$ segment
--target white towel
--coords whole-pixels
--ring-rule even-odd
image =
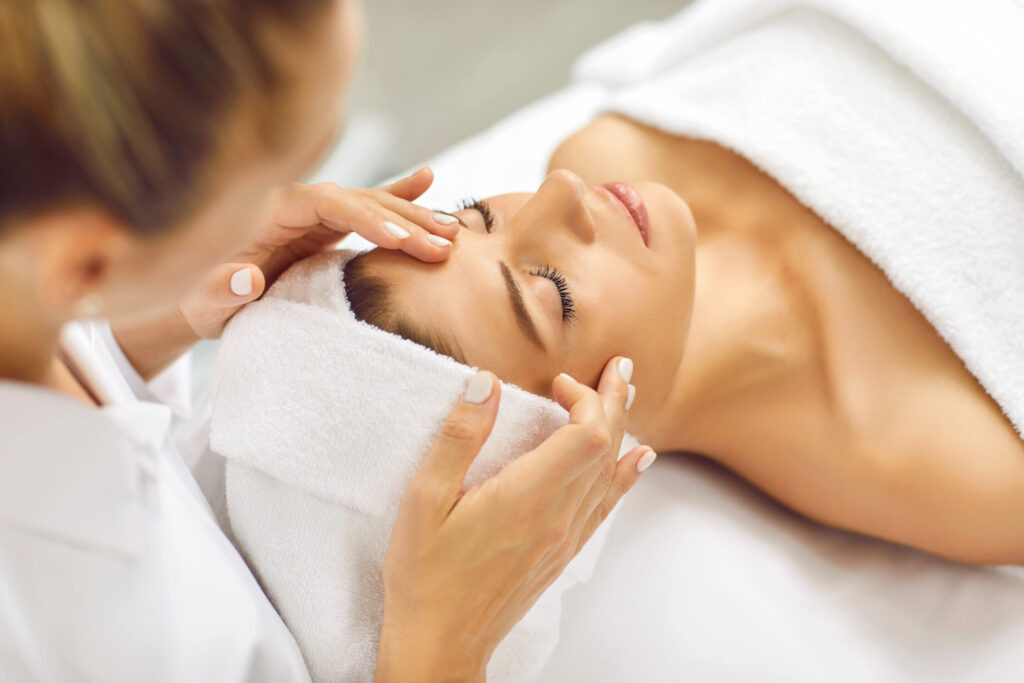
[[[581,58],[574,69],[575,79],[615,89],[604,108],[674,134],[716,141],[750,159],[843,234],[887,274],[894,286],[916,305],[1003,410],[1019,432],[1024,428],[1024,76],[1024,7],[1012,0],[703,0],[669,21],[637,26]]]
[[[311,258],[292,267],[261,300],[239,313],[225,331],[215,367],[211,446],[226,458],[226,503],[232,531],[243,554],[298,641],[315,681],[372,681],[383,603],[380,569],[404,487],[428,451],[444,418],[460,398],[473,369],[355,319],[348,306],[342,280],[343,266],[355,252],[338,251]],[[589,576],[608,527],[607,522],[495,652],[487,670],[490,681],[527,681],[535,677],[557,644],[563,591]],[[557,403],[504,384],[496,428],[467,474],[466,485],[479,484],[517,456],[531,450],[569,418]]]

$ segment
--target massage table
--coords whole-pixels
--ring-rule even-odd
[[[791,513],[723,469],[695,455],[665,453],[622,501],[592,579],[565,594],[560,641],[540,680],[555,682],[682,681],[1024,681],[1024,573],[1018,568],[982,568],[959,565],[889,543],[826,528]],[[536,189],[543,178],[547,161],[559,142],[595,117],[608,93],[603,84],[579,80],[429,160],[438,180],[419,203],[451,211],[460,199]],[[353,237],[345,246],[365,244]]]

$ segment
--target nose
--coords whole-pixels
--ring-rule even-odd
[[[546,216],[537,224],[546,225],[548,230],[561,229],[569,231],[580,241],[589,244],[595,240],[595,223],[587,204],[588,188],[580,177],[568,170],[560,169],[550,173],[536,193],[533,201]]]

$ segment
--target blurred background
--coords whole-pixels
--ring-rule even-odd
[[[370,31],[363,61],[350,101],[351,120],[337,152],[315,178],[332,180],[344,186],[370,186],[415,164],[481,130],[527,104],[566,85],[573,60],[590,47],[639,21],[664,19],[689,5],[691,0],[363,0]]]

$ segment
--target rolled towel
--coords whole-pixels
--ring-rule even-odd
[[[315,681],[372,681],[383,606],[382,563],[403,490],[435,440],[442,422],[459,399],[475,369],[356,319],[348,305],[342,270],[355,251],[335,251],[301,261],[284,274],[263,299],[239,313],[224,332],[215,368],[211,447],[226,458],[226,505],[232,533],[238,546],[298,642]],[[527,681],[539,673],[558,641],[562,592],[590,575],[609,525],[607,521],[494,653],[488,667],[489,681]],[[495,428],[466,475],[466,486],[479,485],[516,457],[531,450],[569,419],[558,403],[505,384]],[[637,443],[628,437],[622,453]]]

